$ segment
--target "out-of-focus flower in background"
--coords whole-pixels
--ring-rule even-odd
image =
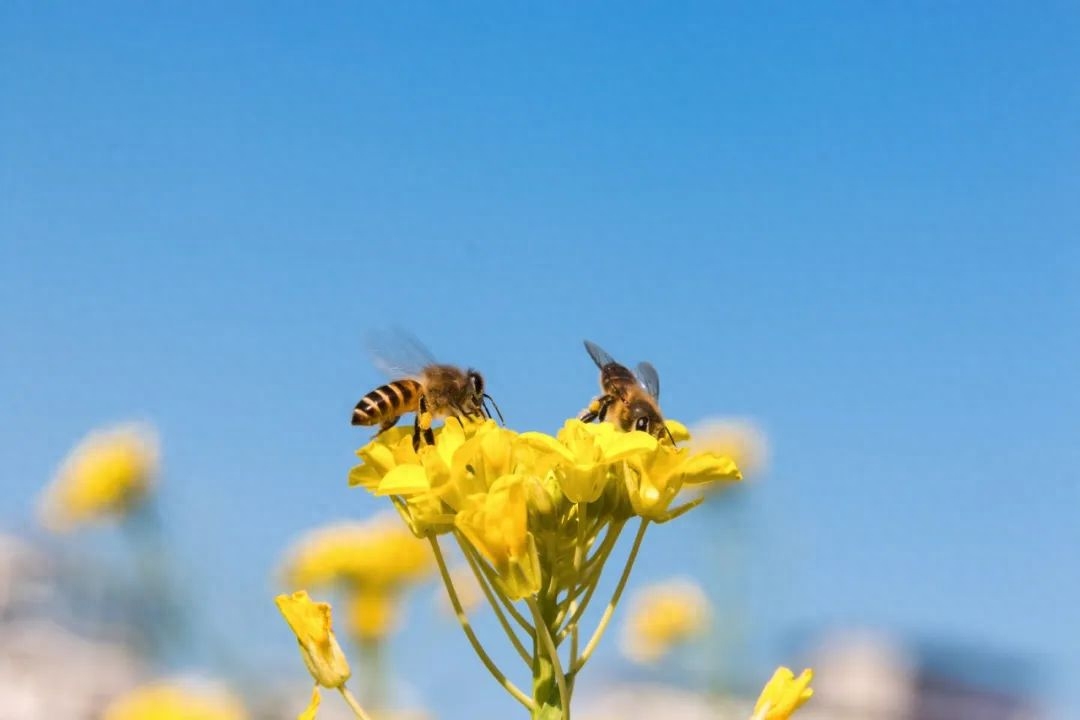
[[[763,430],[754,422],[745,418],[708,418],[696,424],[690,432],[690,445],[697,451],[709,451],[732,458],[745,478],[752,478],[759,475],[767,469],[769,454],[768,440]]]
[[[386,514],[361,522],[343,522],[316,529],[301,537],[286,554],[281,573],[286,584],[294,588],[335,588],[344,591],[348,609],[348,632],[360,643],[380,640],[396,629],[402,593],[411,586],[421,582],[434,573],[434,563],[426,543],[414,537],[395,515]]]
[[[621,648],[627,657],[638,663],[653,663],[661,659],[677,646],[688,642],[701,635],[708,625],[710,613],[708,601],[702,588],[696,583],[688,579],[673,579],[645,587],[632,597],[623,629]]]
[[[797,677],[787,667],[779,667],[763,689],[755,706],[751,720],[786,720],[814,694],[809,685],[813,677],[812,670],[806,669]]]
[[[124,518],[141,504],[152,488],[158,474],[159,458],[157,435],[149,426],[132,424],[94,431],[73,449],[41,497],[39,515],[44,526],[55,531],[68,531],[84,524]]]
[[[204,682],[161,681],[139,687],[115,699],[107,708],[103,720],[246,720],[248,715],[242,703],[223,687]]]

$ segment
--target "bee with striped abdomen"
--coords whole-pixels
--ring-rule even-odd
[[[393,339],[371,346],[377,367],[394,379],[369,392],[357,403],[352,416],[352,424],[362,426],[380,426],[376,436],[394,426],[403,414],[414,412],[413,448],[418,451],[422,435],[427,444],[434,444],[434,434],[430,426],[435,419],[447,417],[491,418],[485,402],[490,401],[502,422],[502,416],[490,395],[486,394],[483,376],[477,371],[437,362],[428,350],[414,338],[398,332]]]
[[[674,438],[664,422],[659,405],[659,378],[656,369],[648,362],[639,363],[635,372],[617,362],[605,351],[593,342],[586,340],[584,344],[590,356],[601,371],[600,380],[601,394],[595,398],[578,418],[584,422],[611,420],[622,431],[640,430],[650,434],[659,439],[666,436],[674,443]]]

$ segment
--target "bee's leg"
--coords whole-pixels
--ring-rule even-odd
[[[400,418],[400,414],[384,420],[380,425],[378,430],[373,437],[373,439],[377,437],[395,425]]]
[[[613,396],[607,395],[601,395],[593,400],[579,418],[583,422],[588,423],[598,419],[602,422],[609,407],[614,400]]]
[[[598,420],[603,423],[606,419],[607,413],[616,400],[613,396],[608,396],[601,406],[598,415]]]
[[[419,451],[421,433],[422,431],[424,440],[429,445],[433,445],[435,441],[433,432],[431,428],[432,418],[428,408],[428,404],[425,396],[421,395],[419,399],[418,406],[414,421],[414,429],[412,443],[414,451]]]

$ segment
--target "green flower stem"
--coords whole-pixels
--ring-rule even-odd
[[[460,600],[455,590],[442,553],[436,537],[428,537],[443,581],[456,616],[470,644],[483,664],[499,684],[513,697],[533,713],[536,709],[536,703],[508,679],[498,668],[484,649],[475,634],[462,607]]]
[[[531,597],[527,601],[534,618],[540,643],[544,648],[552,665],[562,711],[562,720],[570,720],[570,696],[562,664],[548,624],[535,598]]]
[[[573,667],[577,663],[579,647],[579,630],[578,625],[575,621],[571,627],[570,637],[571,639],[570,662],[570,667]]]
[[[533,659],[531,654],[526,649],[513,628],[509,623],[502,609],[502,596],[497,600],[488,584],[488,579],[485,571],[478,566],[479,562],[473,555],[458,536],[458,540],[461,545],[467,560],[488,602],[493,609],[503,629],[527,667],[531,667]]]
[[[569,688],[563,668],[554,644],[551,640],[550,630],[555,608],[550,599],[542,594],[526,599],[537,625],[537,633],[534,640],[533,677],[532,685],[534,706],[531,716],[533,720],[566,720],[569,709]]]
[[[586,530],[587,504],[581,503],[576,506],[578,515],[576,524],[577,534],[577,542],[575,546],[573,565],[575,573],[580,573],[584,560],[587,547],[586,540]]]
[[[585,666],[601,639],[613,615],[625,587],[646,531],[649,521],[643,518],[640,524],[624,569],[607,607],[606,607],[597,627],[578,660],[571,667],[569,675],[574,676]]]
[[[344,699],[356,717],[360,720],[371,720],[370,716],[364,711],[355,698],[345,685],[341,685],[338,689]]]

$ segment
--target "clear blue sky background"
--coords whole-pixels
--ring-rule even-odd
[[[368,435],[346,421],[357,398],[379,380],[363,352],[364,332],[393,324],[409,327],[445,359],[480,365],[513,427],[553,429],[585,403],[597,379],[579,341],[593,337],[619,357],[651,359],[661,371],[668,414],[689,422],[715,413],[753,416],[769,433],[775,454],[769,474],[747,499],[744,517],[752,675],[790,661],[792,631],[852,621],[994,649],[1035,661],[1058,718],[1080,710],[1069,690],[1080,676],[1079,367],[1080,359],[1080,11],[1074,3],[660,4],[330,4],[170,5],[13,2],[0,9],[0,521],[25,530],[35,494],[72,442],[94,425],[135,417],[154,420],[164,435],[168,526],[230,637],[246,642],[278,670],[303,671],[270,600],[272,564],[294,534],[323,521],[368,514],[381,505],[344,487],[353,451]],[[429,706],[451,690],[474,704],[446,712],[450,720],[509,710],[453,626],[427,620],[406,630],[394,650],[397,668],[421,668],[411,684]],[[707,571],[718,518],[705,514],[658,530],[637,579]],[[595,677],[624,671],[610,642]]]

